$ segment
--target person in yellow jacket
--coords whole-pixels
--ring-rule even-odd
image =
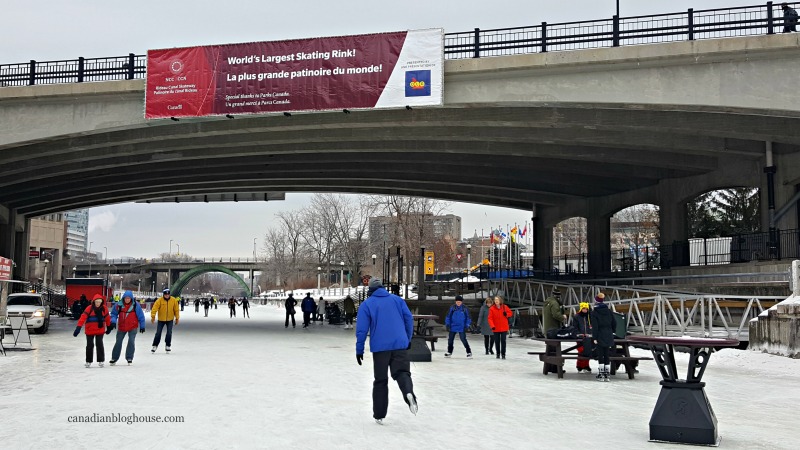
[[[170,289],[164,289],[161,297],[156,300],[152,307],[151,314],[151,323],[155,323],[156,319],[156,315],[158,315],[158,321],[157,330],[153,342],[151,352],[155,353],[160,342],[162,330],[166,325],[167,330],[165,340],[166,348],[166,352],[171,352],[171,347],[173,320],[175,325],[179,324],[180,311],[178,302],[175,297],[170,297]]]

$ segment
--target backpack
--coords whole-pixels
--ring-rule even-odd
[[[563,326],[556,329],[552,329],[547,332],[547,339],[573,339],[577,338],[577,330],[572,326]]]

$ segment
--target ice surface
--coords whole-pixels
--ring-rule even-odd
[[[468,361],[458,339],[452,359],[442,357],[447,343],[440,341],[430,363],[412,363],[412,374],[419,403],[419,415],[412,416],[391,380],[389,413],[382,426],[375,423],[371,412],[372,360],[368,354],[363,367],[355,363],[353,331],[337,326],[316,324],[310,330],[284,328],[282,308],[254,305],[251,309],[252,319],[229,318],[227,308],[212,310],[208,319],[188,306],[175,330],[171,354],[165,354],[163,341],[156,355],[148,352],[156,328],[148,323],[147,333],[138,337],[134,365],[84,369],[84,336],[72,337],[75,321],[54,317],[48,335],[32,335],[34,351],[11,351],[0,359],[0,442],[3,449],[40,448],[153,448],[396,449],[535,449],[539,448],[616,449],[677,449],[673,445],[648,443],[648,422],[660,388],[658,371],[653,361],[643,361],[634,381],[621,372],[608,383],[596,383],[593,374],[576,374],[571,361],[564,379],[541,375],[541,362],[525,353],[544,349],[539,343],[518,338],[508,340],[507,361],[484,355],[482,336],[468,335],[475,357]],[[797,380],[800,361],[761,353],[726,349],[713,355],[704,378],[707,393],[720,425],[721,448],[754,449],[795,448],[799,436],[793,422],[800,395]],[[68,423],[68,416],[96,414],[181,415],[186,422],[177,424]],[[105,337],[106,360],[110,359],[114,333]],[[685,373],[686,355],[680,355],[680,372]],[[647,357],[647,351],[633,350]]]

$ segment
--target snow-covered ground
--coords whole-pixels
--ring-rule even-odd
[[[188,307],[174,333],[172,354],[165,354],[163,342],[156,355],[149,352],[154,326],[138,337],[134,365],[87,369],[83,367],[85,337],[72,337],[75,321],[55,318],[47,335],[32,336],[34,351],[11,351],[0,357],[0,448],[171,448],[224,449],[233,448],[476,449],[480,448],[675,449],[674,445],[648,443],[648,421],[660,389],[658,372],[653,361],[643,361],[634,381],[619,373],[610,383],[597,383],[592,375],[568,372],[563,380],[541,374],[541,363],[525,352],[543,349],[537,342],[515,338],[509,340],[507,361],[484,355],[480,336],[469,336],[476,358],[467,360],[458,340],[453,359],[442,357],[447,343],[439,342],[431,363],[412,363],[412,374],[420,409],[416,417],[409,412],[394,384],[390,384],[390,408],[384,426],[375,424],[371,416],[372,361],[368,356],[363,367],[356,364],[353,331],[337,326],[315,324],[310,330],[283,328],[283,310],[272,306],[252,306],[252,319],[229,318],[227,308],[212,311],[208,318]],[[795,427],[797,406],[800,402],[800,361],[747,351],[725,350],[713,355],[705,377],[707,394],[718,418],[722,448],[753,449],[796,448],[800,434]],[[182,416],[184,423],[68,423],[69,416],[93,415]],[[107,360],[113,344],[113,334],[105,337]],[[686,355],[682,355],[681,370],[685,370]]]

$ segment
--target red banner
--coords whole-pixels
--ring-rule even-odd
[[[0,257],[0,281],[7,280],[11,280],[12,270],[12,265],[13,263],[11,259],[3,257]]]
[[[435,105],[442,104],[443,55],[441,30],[420,30],[404,32],[281,41],[156,50],[148,51],[145,118],[191,117],[212,115],[269,113],[288,111],[308,111]]]

